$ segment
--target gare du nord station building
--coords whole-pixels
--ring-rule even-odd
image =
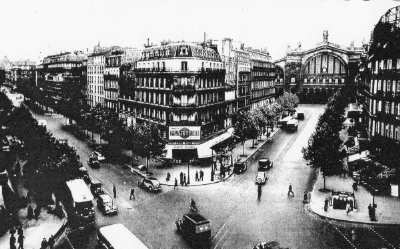
[[[328,39],[328,31],[323,31],[323,40],[313,48],[304,50],[299,43],[297,48],[291,50],[288,46],[288,51],[285,57],[275,62],[281,67],[284,74],[284,79],[283,83],[277,86],[277,92],[281,93],[285,90],[297,93],[302,103],[323,103],[340,88],[347,84],[354,84],[358,71],[358,67],[365,49],[362,47],[355,47],[353,43],[348,47],[341,46],[331,42]]]

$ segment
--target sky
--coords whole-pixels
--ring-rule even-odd
[[[311,48],[322,40],[322,30],[328,30],[330,41],[347,47],[353,40],[357,46],[364,40],[368,42],[374,25],[389,8],[400,5],[400,0],[247,0],[204,0],[198,1],[184,0],[23,0],[1,0],[0,19],[1,26],[0,47],[0,58],[6,56],[12,60],[31,59],[38,61],[41,57],[63,51],[84,50],[93,48],[99,41],[102,46],[118,45],[142,48],[148,37],[152,43],[158,43],[163,40],[181,41],[202,41],[204,31],[208,38],[217,40],[228,37],[255,48],[267,48],[274,60],[283,57],[289,44],[294,48],[300,41],[303,48]]]

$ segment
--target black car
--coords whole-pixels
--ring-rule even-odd
[[[273,166],[273,162],[268,158],[263,158],[259,160],[258,170],[261,171],[271,169]]]
[[[195,248],[209,248],[211,239],[211,225],[210,221],[201,215],[197,213],[187,213],[182,218],[177,220],[176,223],[177,230],[184,238],[186,240]]]
[[[243,161],[238,161],[234,163],[233,173],[234,172],[236,174],[240,174],[246,171],[247,169],[247,162]]]

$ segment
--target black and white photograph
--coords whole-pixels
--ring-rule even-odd
[[[147,0],[3,0],[0,6],[0,249],[400,249],[400,0]]]

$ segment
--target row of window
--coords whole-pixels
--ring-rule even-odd
[[[371,113],[374,115],[380,112],[382,112],[386,114],[388,114],[400,116],[400,103],[397,103],[386,101],[371,99],[370,98],[369,109],[370,113]]]
[[[380,121],[378,121],[374,119],[370,119],[369,122],[369,129],[372,136],[377,135],[383,136],[387,138],[394,139],[400,141],[400,127]]]
[[[179,78],[175,78],[173,79],[174,85],[178,85],[182,86],[193,85],[195,84],[199,88],[207,88],[218,87],[223,86],[224,82],[218,79],[203,78],[185,77],[181,77]],[[136,79],[138,86],[142,87],[153,88],[167,89],[171,89],[171,81],[166,79],[167,78],[155,77],[138,77]]]
[[[265,89],[253,92],[252,93],[252,97],[254,98],[258,98],[268,96],[275,94],[275,88],[268,88],[270,89]]]
[[[400,80],[379,80],[375,79],[370,81],[370,89],[372,94],[376,94],[378,90],[379,91],[387,92],[400,93]]]
[[[387,70],[396,69],[400,70],[400,58],[396,58],[398,59],[385,59],[373,61],[368,64],[368,68],[370,69],[372,73],[377,74],[378,72],[378,70]]]
[[[275,86],[275,82],[273,81],[255,81],[251,82],[251,89],[255,89],[270,88]]]
[[[105,66],[103,65],[89,65],[91,66],[87,66],[87,72],[88,76],[90,74],[103,74],[104,72],[104,70]]]
[[[345,83],[345,79],[343,78],[309,78],[305,78],[304,81],[305,84],[309,83],[328,84],[339,84],[339,83],[343,84]],[[292,83],[294,83],[294,78],[292,78]]]

